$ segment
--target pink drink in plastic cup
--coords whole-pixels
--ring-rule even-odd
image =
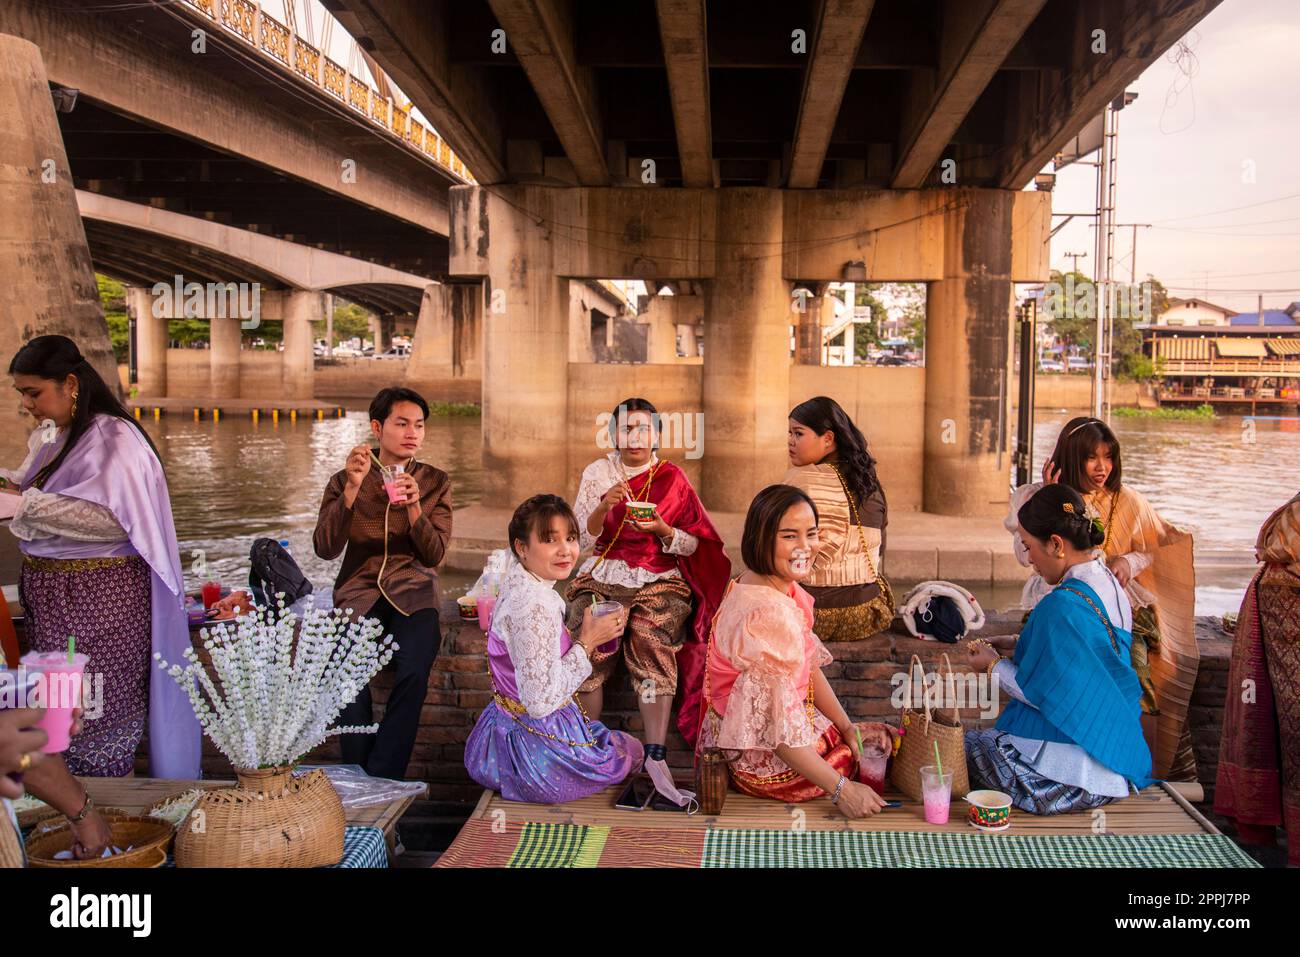
[[[82,677],[90,657],[79,653],[73,655],[71,662],[66,651],[51,652],[29,652],[19,660],[29,670],[42,672],[41,701],[46,711],[37,725],[47,733],[48,741],[41,751],[48,754],[61,753],[69,746],[73,710],[82,705]]]
[[[940,774],[936,766],[925,766],[920,769],[925,821],[931,824],[944,824],[948,823],[951,797],[952,771],[946,771]]]
[[[485,632],[489,630],[491,622],[491,616],[493,608],[497,599],[492,595],[480,595],[477,599],[477,612],[480,629]]]
[[[27,708],[35,702],[38,692],[34,689],[43,680],[39,674],[25,669],[10,669],[0,664],[0,710]],[[24,774],[17,772],[10,772],[7,776],[16,783],[22,783]],[[0,661],[4,660],[0,653]]]
[[[878,795],[883,795],[887,767],[890,753],[888,749],[882,748],[877,745],[868,745],[864,744],[859,765],[859,782],[871,788]]]
[[[404,473],[404,466],[398,464],[390,467],[388,474],[383,480],[383,484],[388,496],[390,504],[399,505],[405,503],[405,492],[399,491],[395,483],[396,477]]]
[[[593,606],[592,618],[615,614],[623,610],[621,603],[614,601],[602,601]],[[597,651],[603,654],[611,654],[617,650],[619,645],[619,640],[617,636],[613,640],[597,647]]]

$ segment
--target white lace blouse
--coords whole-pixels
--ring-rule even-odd
[[[127,541],[129,537],[111,511],[106,507],[80,499],[30,488],[22,493],[18,507],[9,525],[14,536],[24,541],[62,537],[77,541],[115,543]],[[42,438],[42,430],[36,429],[29,438],[28,455],[18,470],[0,469],[0,474],[15,484],[20,483],[37,457],[47,447]]]
[[[574,506],[574,512],[579,524],[581,549],[586,552],[593,547],[598,537],[590,534],[587,528],[588,519],[596,510],[605,493],[621,480],[626,481],[647,471],[658,462],[657,456],[652,455],[650,461],[638,468],[628,468],[622,465],[617,452],[611,452],[605,457],[594,461],[584,470]],[[632,566],[618,559],[610,558],[597,564],[597,557],[593,554],[581,566],[580,573],[589,573],[601,583],[638,589],[651,582],[662,579],[680,577],[679,569],[673,568],[660,572]],[[684,556],[692,555],[698,546],[698,538],[680,529],[674,529],[671,543],[663,549],[668,554]]]
[[[591,664],[583,647],[576,642],[561,656],[560,639],[564,621],[565,603],[553,584],[535,576],[516,560],[512,559],[506,571],[492,617],[492,630],[505,644],[513,666],[520,701],[532,717],[542,718],[568,704],[580,685],[591,673]]]

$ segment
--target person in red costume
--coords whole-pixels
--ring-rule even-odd
[[[570,630],[580,625],[584,610],[595,601],[616,601],[629,611],[628,623],[616,648],[594,653],[591,676],[579,687],[579,700],[594,721],[603,709],[603,687],[622,655],[637,695],[645,730],[646,768],[660,791],[676,801],[684,795],[674,788],[666,764],[666,740],[673,700],[680,685],[684,690],[677,725],[692,746],[698,729],[703,650],[709,626],[731,572],[720,538],[692,485],[679,467],[658,457],[658,412],[644,398],[630,398],[618,404],[608,425],[614,451],[585,468],[574,508],[580,526],[582,547],[593,551],[566,592]],[[639,503],[654,503],[652,516],[640,520],[628,511]]]

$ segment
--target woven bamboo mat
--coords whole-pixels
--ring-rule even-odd
[[[703,831],[710,828],[790,830],[793,823],[810,830],[834,830],[974,833],[965,820],[966,803],[954,800],[948,825],[932,825],[925,823],[921,804],[888,790],[885,798],[904,801],[902,806],[859,821],[847,821],[824,797],[796,806],[756,798],[730,791],[722,814],[716,817],[669,812],[617,810],[613,805],[622,787],[616,786],[595,795],[562,805],[539,805],[507,801],[491,791],[484,794],[470,818],[514,824],[526,822],[590,825],[638,829]],[[1218,833],[1213,826],[1163,786],[1154,785],[1141,793],[1091,812],[1041,817],[1012,810],[1012,827],[1006,833],[1031,834],[1135,834]]]
[[[599,860],[598,866],[699,867],[707,841],[733,833],[810,831],[909,834],[977,835],[965,822],[965,802],[954,802],[950,823],[938,826],[925,823],[920,804],[893,792],[885,795],[904,804],[863,821],[847,821],[824,798],[800,805],[786,805],[729,792],[723,814],[713,817],[667,812],[617,810],[613,805],[621,788],[615,786],[597,795],[562,805],[538,805],[507,801],[492,792],[485,792],[458,837],[438,861],[437,867],[537,866],[537,861],[520,859],[523,848],[550,848],[548,831],[561,832],[572,845],[573,863],[558,866],[587,866],[578,861]],[[1013,811],[1011,829],[987,838],[1053,836],[1080,838],[1114,834],[1130,838],[1166,835],[1211,836],[1219,833],[1173,786],[1158,785],[1097,811],[1043,818]],[[1015,842],[1009,842],[1003,855],[1016,856]]]

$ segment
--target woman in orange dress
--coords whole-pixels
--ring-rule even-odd
[[[699,739],[701,748],[721,748],[728,756],[732,782],[744,794],[790,802],[804,802],[826,794],[846,817],[857,819],[877,812],[884,806],[882,797],[869,787],[853,780],[863,743],[892,747],[891,729],[880,723],[855,724],[850,720],[821,669],[833,659],[812,629],[813,599],[798,583],[808,575],[818,546],[817,512],[806,492],[789,485],[773,485],[760,492],[749,508],[743,533],[742,556],[748,570],[731,584],[714,621],[708,648],[704,689],[704,715]]]

